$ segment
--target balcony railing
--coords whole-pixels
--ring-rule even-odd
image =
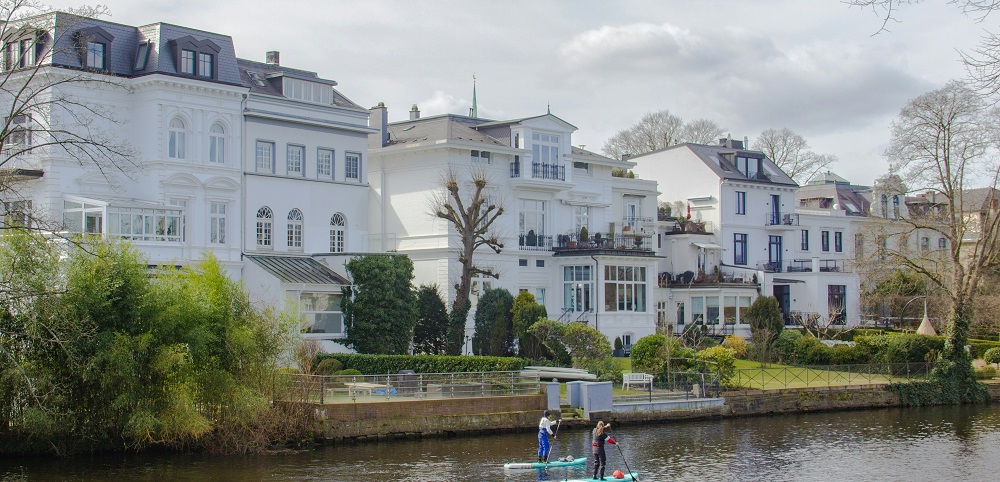
[[[530,178],[527,171],[523,168],[521,162],[510,163],[509,167],[510,173],[510,178],[528,178],[565,181],[565,175],[566,169],[565,165],[548,163],[531,163]]]
[[[551,251],[553,247],[552,240],[552,236],[541,235],[537,235],[530,231],[528,234],[519,234],[519,250],[530,251]]]
[[[792,213],[776,213],[772,212],[765,215],[765,226],[799,226],[799,215]]]
[[[712,234],[714,231],[714,224],[710,221],[693,221],[685,220],[682,222],[676,219],[672,226],[668,226],[664,234],[670,235],[675,234]]]
[[[595,233],[588,236],[586,240],[581,240],[578,234],[557,235],[557,250],[581,250],[608,249],[642,251],[653,251],[652,234],[641,233],[629,234],[619,234]]]
[[[784,270],[780,261],[770,261],[772,262],[758,263],[757,269],[765,272],[772,273],[779,273],[784,271]]]
[[[717,284],[721,283],[730,284],[737,284],[756,285],[756,277],[753,273],[722,271],[715,272],[708,274],[701,272],[686,271],[677,273],[661,272],[658,276],[658,286],[662,288],[679,285],[702,284]]]
[[[818,261],[817,265],[814,268],[813,260],[793,260],[788,263],[785,271],[790,273],[797,272],[813,272],[818,268],[818,272],[849,272],[849,267],[846,260],[838,259],[823,259]]]

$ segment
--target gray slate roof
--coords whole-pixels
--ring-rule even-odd
[[[250,93],[255,93],[280,97],[284,97],[282,82],[283,75],[305,80],[312,79],[323,83],[330,84],[333,91],[333,104],[342,107],[362,109],[362,107],[352,101],[332,87],[333,81],[322,79],[314,72],[290,68],[278,65],[244,59],[237,59],[238,68],[242,85],[250,89]],[[260,75],[264,85],[260,86],[251,79],[249,72],[254,72]]]
[[[389,145],[441,140],[466,141],[494,146],[507,146],[508,144],[473,128],[485,122],[482,120],[469,117],[450,114],[403,121],[393,123],[388,126],[389,136]]]
[[[723,146],[688,143],[683,143],[661,149],[629,158],[630,161],[636,161],[641,158],[662,151],[678,149],[688,149],[721,178],[725,179],[795,186],[799,185],[787,175],[760,151],[732,148]],[[762,158],[764,167],[763,172],[768,177],[750,179],[738,171],[735,166],[722,154],[733,154],[744,153],[758,158]]]
[[[279,279],[283,282],[290,283],[325,284],[350,285],[349,281],[318,261],[310,257],[255,255],[247,255],[246,257]]]

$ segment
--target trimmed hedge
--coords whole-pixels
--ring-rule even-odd
[[[521,370],[526,364],[525,359],[510,357],[466,356],[418,355],[329,354],[322,354],[317,356],[317,363],[329,358],[339,361],[344,369],[358,370],[363,374],[395,374],[402,370],[412,370],[418,373],[446,373],[469,372],[498,371],[512,371]]]

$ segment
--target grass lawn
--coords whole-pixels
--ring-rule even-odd
[[[890,375],[863,373],[841,370],[826,370],[792,366],[770,363],[763,366],[759,363],[745,360],[736,360],[736,372],[731,382],[732,385],[745,388],[762,389],[801,388],[809,387],[875,384],[906,381],[906,377],[895,377]]]

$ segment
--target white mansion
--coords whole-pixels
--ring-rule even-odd
[[[554,320],[591,323],[610,338],[621,337],[626,346],[655,331],[701,324],[718,333],[748,333],[742,313],[760,293],[777,296],[791,324],[800,312],[837,317],[838,324],[858,322],[858,277],[849,268],[853,250],[851,219],[838,211],[795,207],[798,186],[761,154],[732,141],[718,146],[682,145],[626,160],[611,159],[573,146],[574,126],[550,113],[518,119],[492,120],[460,115],[421,116],[415,105],[407,120],[389,123],[386,106],[362,109],[316,73],[282,66],[277,52],[268,52],[264,62],[237,59],[231,37],[163,23],[134,27],[57,12],[25,20],[16,37],[4,38],[4,66],[12,80],[35,69],[111,78],[127,87],[68,84],[66,96],[113,109],[120,122],[93,124],[137,149],[135,170],[104,172],[50,149],[37,149],[2,166],[17,179],[21,199],[4,199],[6,208],[30,209],[34,217],[60,220],[63,231],[114,236],[133,241],[152,265],[187,265],[213,251],[233,277],[242,279],[258,301],[278,306],[292,300],[304,319],[303,336],[323,340],[327,350],[344,350],[330,341],[343,336],[339,294],[348,281],[343,261],[359,253],[397,251],[413,259],[417,284],[434,283],[450,298],[457,276],[457,238],[451,225],[430,215],[429,205],[447,171],[462,177],[481,171],[489,176],[492,197],[504,203],[507,212],[498,221],[505,248],[498,254],[483,251],[481,260],[500,274],[498,279],[476,279],[474,295],[489,286],[533,293]],[[690,213],[673,213],[680,218],[659,219],[656,198],[683,201]],[[85,128],[64,117],[52,116],[68,130]],[[19,142],[44,142],[39,136],[24,135]],[[617,175],[633,168],[640,178]]]

